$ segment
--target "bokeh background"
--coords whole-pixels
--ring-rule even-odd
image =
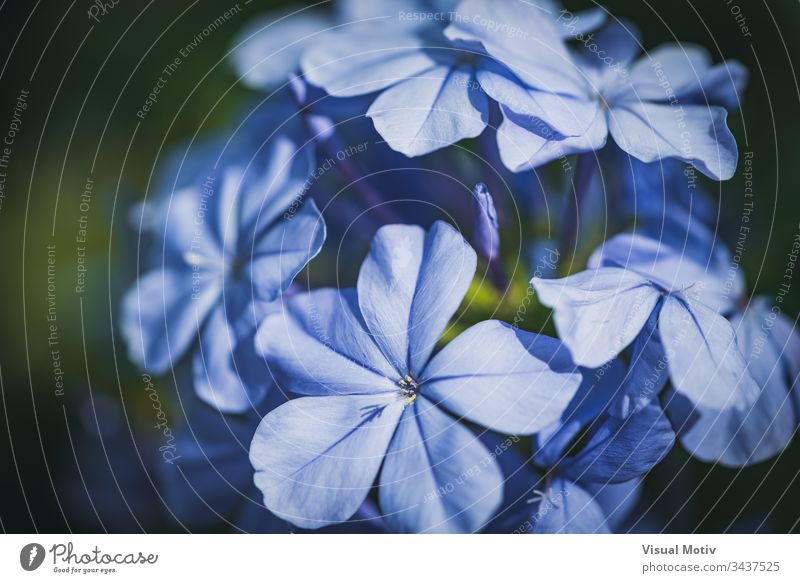
[[[128,218],[129,210],[145,195],[154,164],[170,146],[223,127],[252,93],[239,84],[225,57],[234,35],[251,17],[285,3],[266,0],[240,1],[238,13],[198,45],[166,84],[145,121],[135,116],[163,68],[209,23],[236,4],[225,0],[120,0],[95,22],[88,17],[91,0],[2,0],[0,8],[0,140],[14,131],[0,179],[5,179],[0,206],[0,498],[0,530],[7,532],[182,531],[168,516],[147,464],[148,440],[156,438],[142,377],[129,363],[118,332],[119,296],[135,278],[137,238]],[[800,229],[800,93],[796,71],[800,7],[796,1],[734,0],[609,0],[603,4],[615,15],[631,17],[642,30],[646,47],[673,40],[703,44],[716,57],[741,59],[752,73],[742,112],[731,116],[730,124],[742,151],[754,152],[755,208],[742,262],[751,291],[773,297],[784,275],[790,243]],[[666,532],[791,531],[800,515],[800,443],[796,442],[778,458],[738,471],[692,462],[679,446],[645,480],[646,491],[657,494],[670,485],[652,509]],[[737,222],[744,199],[742,173],[711,190],[722,199],[723,221]],[[785,313],[794,319],[800,311],[799,280],[784,302]],[[572,10],[590,6],[590,1],[566,2]],[[86,244],[75,241],[85,228]],[[76,291],[82,272],[86,287]],[[20,94],[27,109],[18,107]]]

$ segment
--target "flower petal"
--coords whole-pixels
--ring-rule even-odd
[[[631,69],[631,82],[635,84],[638,92],[642,99],[664,99],[664,88],[658,84],[663,83],[664,77],[668,80],[671,87],[675,88],[694,82],[700,72],[704,71],[711,65],[711,56],[704,47],[695,44],[683,43],[664,43],[647,52],[634,65]]]
[[[399,387],[390,378],[397,380],[401,378],[386,359],[367,331],[359,313],[354,290],[317,289],[312,292],[295,296],[286,302],[286,309],[265,319],[256,336],[257,349],[269,363],[270,368],[284,377],[286,386],[295,393],[315,395],[390,393],[399,391]]]
[[[583,534],[606,533],[610,532],[604,512],[593,496],[571,481],[563,479],[555,479],[546,491],[539,504],[536,513],[532,516],[533,528],[533,534]]]
[[[675,436],[670,423],[659,405],[650,405],[623,421],[613,417],[607,417],[590,438],[586,446],[574,456],[562,462],[560,466],[572,480],[583,482],[614,483],[626,482],[644,474],[660,461],[671,449],[674,443]]]
[[[645,278],[628,270],[611,267],[582,272],[559,280],[544,280],[536,277],[531,282],[537,293],[540,302],[554,309],[554,320],[560,337],[570,350],[576,364],[590,368],[597,368],[615,357],[634,340],[644,326],[657,304],[660,294]]]
[[[306,194],[309,187],[309,177],[313,170],[314,161],[313,146],[309,144],[304,145],[306,138],[300,138],[279,133],[264,149],[264,155],[258,154],[248,169],[248,174],[242,184],[240,196],[240,214],[238,218],[242,232],[247,233],[242,243],[249,244],[258,240],[265,229],[270,228],[282,213],[284,217],[294,215],[293,205],[297,205]]]
[[[637,98],[643,100],[664,101],[669,98],[665,90],[665,82],[681,103],[696,103],[714,105],[721,105],[733,111],[740,107],[740,95],[748,81],[748,71],[739,61],[730,60],[712,66],[710,54],[704,47],[687,43],[668,43],[657,47],[636,63],[631,69],[630,82],[635,88]]]
[[[606,10],[602,8],[591,8],[583,10],[574,15],[567,10],[561,8],[561,3],[556,0],[537,0],[541,4],[550,7],[551,11],[550,17],[554,17],[557,12],[559,17],[555,19],[559,27],[559,34],[566,40],[571,40],[575,39],[581,35],[589,33],[598,29],[608,20],[608,14]]]
[[[685,233],[672,237],[667,232],[658,240],[638,234],[622,233],[606,241],[593,253],[588,262],[589,267],[622,267],[638,273],[669,291],[692,290],[692,295],[716,311],[725,311],[731,307],[734,301],[744,290],[744,281],[739,271],[731,278],[732,259],[729,252],[713,233],[698,225],[692,232],[692,239]]]
[[[759,387],[747,369],[747,364],[737,344],[733,328],[726,319],[700,302],[684,295],[679,296],[666,296],[659,318],[659,332],[667,354],[669,370],[673,385],[676,391],[686,396],[693,404],[717,410],[722,410],[730,407],[744,409],[752,405],[759,395]]]
[[[625,376],[625,367],[621,360],[614,359],[597,369],[581,369],[582,381],[575,395],[557,422],[536,433],[534,463],[543,467],[556,467],[567,454],[572,443],[595,420],[606,412],[613,403]]]
[[[486,321],[473,326],[453,340],[433,358],[423,373],[423,394],[460,416],[498,432],[510,434],[532,434],[558,420],[581,384],[581,377],[568,352],[558,339],[519,330],[508,324],[497,321]]]
[[[587,484],[583,487],[601,507],[606,518],[606,523],[611,531],[618,532],[636,506],[642,495],[642,478],[637,478],[627,482],[608,484]]]
[[[471,67],[465,65],[456,67],[442,66],[432,68],[424,73],[399,83],[381,93],[366,113],[373,121],[378,132],[387,142],[391,148],[410,157],[419,156],[453,144],[463,139],[476,137],[484,130],[488,122],[489,108],[487,98],[476,81]]]
[[[321,41],[319,35],[330,26],[328,19],[313,10],[305,10],[299,13],[287,14],[283,9],[261,15],[249,21],[237,34],[230,56],[237,73],[245,84],[256,89],[279,85],[285,83],[291,74],[298,70],[300,58],[309,45]]]
[[[585,94],[586,86],[580,72],[574,63],[562,38],[564,31],[555,21],[556,15],[550,8],[531,2],[500,2],[488,0],[465,0],[458,5],[450,25],[445,30],[445,35],[452,40],[479,42],[491,56],[510,69],[528,86],[545,91],[570,95]]]
[[[220,298],[222,283],[218,275],[200,270],[195,272],[189,267],[173,268],[161,267],[142,276],[123,298],[122,331],[127,343],[129,356],[133,362],[143,370],[158,374],[168,371],[180,358],[200,332],[207,315]]]
[[[685,94],[684,100],[697,104],[720,105],[730,111],[738,111],[742,104],[742,95],[747,85],[749,78],[749,71],[743,64],[735,60],[727,60],[710,68],[692,85],[684,86],[680,91]]]
[[[163,240],[162,256],[158,258],[166,262],[175,261],[192,264],[192,258],[199,258],[208,264],[221,265],[223,258],[222,242],[217,233],[214,222],[210,217],[217,212],[217,204],[209,204],[209,198],[213,197],[218,176],[214,174],[207,174],[196,183],[176,191],[167,199],[159,202],[159,208],[153,210],[163,218],[154,234]],[[201,208],[204,204],[208,208]]]
[[[420,395],[412,406],[407,407],[387,453],[380,479],[380,503],[386,520],[395,532],[458,533],[470,533],[481,529],[491,518],[502,502],[503,490],[503,476],[491,453],[475,434],[440,410],[431,402]]]
[[[570,154],[586,152],[602,148],[607,141],[608,131],[604,115],[599,113],[584,135],[572,137],[565,137],[558,133],[540,118],[521,116],[503,107],[503,119],[497,131],[497,139],[501,160],[506,167],[514,173],[534,168],[557,159],[563,159]]]
[[[730,467],[740,467],[759,463],[776,455],[785,449],[793,437],[797,426],[797,421],[787,386],[785,372],[782,361],[782,346],[776,343],[776,339],[771,332],[770,308],[766,303],[755,300],[744,314],[733,319],[731,323],[737,333],[737,341],[748,361],[748,369],[761,388],[760,395],[753,405],[746,409],[727,408],[721,411],[697,407],[687,415],[681,415],[681,426],[685,420],[687,429],[680,434],[681,443],[692,455],[704,461],[718,463]]]
[[[255,244],[251,262],[247,267],[248,275],[253,284],[253,293],[262,301],[273,301],[286,289],[295,277],[321,249],[326,236],[325,223],[313,200],[307,200],[297,213],[289,216],[266,231]]]
[[[305,53],[300,61],[307,80],[312,84],[322,87],[330,94],[339,97],[362,95],[384,89],[432,68],[436,65],[435,61],[423,51],[423,40],[411,34],[388,27],[365,28],[357,30],[348,30],[326,37],[326,42],[318,44]]]
[[[493,99],[515,114],[517,118],[537,118],[542,120],[558,134],[562,136],[580,136],[586,133],[595,121],[599,111],[599,104],[592,100],[532,89],[526,86],[521,80],[508,70],[493,61],[486,59],[480,62],[476,76],[483,90]]]
[[[613,107],[610,111],[608,123],[611,134],[619,147],[629,154],[645,162],[651,162],[665,158],[677,158],[693,165],[700,171],[715,180],[727,180],[733,176],[737,164],[738,154],[735,139],[726,125],[727,113],[722,107],[695,105],[673,105],[631,102]]]
[[[637,26],[627,19],[614,19],[608,21],[589,38],[577,38],[579,42],[583,42],[585,50],[581,53],[582,61],[588,66],[601,71],[609,70],[623,76],[629,71],[627,67],[642,50],[641,39],[641,34]],[[599,10],[605,15],[604,10]]]
[[[374,338],[401,378],[409,373],[416,374],[422,371],[437,341],[466,293],[476,268],[477,260],[475,252],[455,229],[445,222],[437,221],[426,234],[419,226],[391,225],[381,228],[375,236],[369,253],[360,270],[358,281],[358,301],[365,321]]]
[[[248,348],[252,338],[252,332],[240,340],[226,315],[224,306],[220,304],[211,313],[201,333],[199,350],[194,353],[192,366],[194,387],[197,394],[202,400],[221,411],[229,413],[243,413],[254,408],[265,395],[270,379],[262,361],[248,350],[247,354],[236,351],[241,349],[240,344],[246,344]]]
[[[255,433],[250,451],[250,459],[255,471],[255,483],[264,496],[264,503],[273,513],[303,528],[313,529],[347,520],[358,510],[373,484],[403,409],[403,401],[393,396],[349,396],[305,397],[288,402],[265,416]]]

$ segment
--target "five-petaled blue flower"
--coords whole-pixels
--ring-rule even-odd
[[[699,46],[674,44],[660,46],[640,59],[634,60],[641,46],[635,26],[622,22],[610,22],[592,36],[591,49],[576,54],[565,46],[550,42],[551,52],[532,50],[531,42],[472,26],[451,25],[451,37],[479,41],[502,67],[489,68],[478,73],[477,78],[486,93],[501,104],[504,119],[498,131],[498,144],[504,165],[515,171],[537,166],[570,154],[598,150],[604,146],[609,133],[622,150],[644,162],[675,158],[688,162],[714,180],[730,179],[735,171],[738,155],[735,140],[726,124],[727,110],[717,103],[730,104],[738,102],[738,92],[746,80],[746,69],[735,60],[712,66],[707,52]],[[489,11],[488,0],[473,0],[466,2],[476,10]],[[555,24],[570,30],[569,20]]]
[[[270,511],[301,527],[316,528],[349,519],[364,501],[379,474],[379,501],[387,523],[397,532],[473,532],[483,527],[502,503],[503,477],[491,453],[461,419],[507,434],[532,434],[557,420],[581,383],[579,374],[559,340],[522,331],[499,321],[485,321],[466,330],[433,356],[434,348],[469,287],[476,268],[476,254],[456,230],[439,221],[427,233],[419,226],[391,225],[380,229],[362,266],[356,290],[322,289],[288,299],[283,313],[267,317],[256,336],[260,351],[290,390],[305,396],[286,403],[264,417],[252,442],[250,455],[256,482]]]
[[[312,168],[311,153],[286,134],[276,134],[263,152],[248,164],[227,161],[218,168],[211,167],[202,179],[175,192],[166,205],[162,226],[162,262],[139,279],[123,300],[122,328],[132,361],[148,372],[161,374],[169,370],[191,346],[194,389],[202,399],[226,412],[244,412],[264,396],[269,380],[253,350],[252,340],[258,322],[275,307],[271,303],[286,289],[300,270],[319,252],[326,234],[323,220],[312,200],[302,201],[303,186]]]
[[[759,390],[737,343],[734,329],[721,313],[733,302],[724,274],[728,269],[721,248],[705,264],[696,262],[688,251],[674,248],[643,236],[622,234],[606,242],[589,260],[589,270],[558,280],[533,279],[532,283],[542,304],[554,309],[554,320],[560,337],[569,348],[577,364],[595,369],[615,357],[635,341],[632,358],[635,364],[648,364],[642,368],[648,372],[658,368],[669,373],[674,389],[696,405],[718,410],[732,407],[744,410],[756,400]],[[666,379],[664,373],[657,382],[648,385],[645,379],[635,377],[637,382],[626,383],[617,413],[623,417],[642,408],[657,395]]]

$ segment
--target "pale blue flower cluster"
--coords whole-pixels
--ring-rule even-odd
[[[676,440],[698,460],[736,467],[755,464],[783,452],[799,426],[800,337],[778,298],[748,298],[744,275],[715,230],[717,207],[695,182],[733,177],[739,153],[726,116],[737,108],[748,74],[735,60],[714,64],[704,48],[672,43],[645,53],[636,27],[599,9],[573,15],[552,0],[335,1],[335,11],[301,10],[270,14],[244,28],[234,45],[231,59],[244,84],[269,94],[231,133],[193,145],[163,167],[154,195],[132,217],[148,241],[140,277],[122,301],[122,328],[133,363],[151,374],[173,373],[183,401],[202,400],[187,408],[190,430],[180,473],[164,472],[177,512],[189,517],[204,506],[241,530],[287,531],[349,525],[358,531],[425,532],[607,532],[621,528],[639,501],[643,477],[669,454]],[[530,230],[511,228],[508,202],[493,189],[502,176],[514,206],[536,208],[531,192],[516,191],[516,184],[539,179],[541,195],[565,216],[550,238],[561,241],[546,269],[508,258],[543,244]],[[543,172],[543,165],[576,165],[568,194]],[[607,175],[613,183],[612,220],[602,224],[595,209]],[[443,210],[437,218],[404,208],[409,192]],[[536,304],[545,322],[551,315],[557,337],[528,330]],[[433,188],[419,173],[431,179],[444,173],[475,188]],[[225,483],[247,492],[249,511],[220,495]],[[503,163],[487,174],[464,150]]]

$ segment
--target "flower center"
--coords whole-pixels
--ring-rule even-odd
[[[419,383],[410,374],[406,374],[403,378],[397,381],[397,383],[400,388],[400,394],[405,400],[405,405],[409,405],[413,403],[417,397],[419,389]]]
[[[601,110],[605,111],[609,109],[609,104],[605,96],[600,92],[596,92],[593,97],[594,101],[598,102],[598,106]]]

